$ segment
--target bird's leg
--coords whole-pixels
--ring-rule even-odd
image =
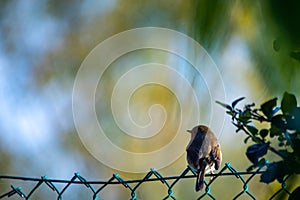
[[[214,165],[210,165],[209,168],[208,173],[209,171],[209,174],[213,175],[214,173]],[[213,176],[212,177],[211,175],[210,180],[212,180]]]

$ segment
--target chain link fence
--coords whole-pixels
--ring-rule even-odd
[[[130,180],[125,180],[121,178],[119,174],[113,174],[109,180],[105,181],[89,181],[82,176],[78,172],[69,180],[50,179],[46,176],[42,176],[41,178],[37,178],[13,176],[4,176],[0,175],[0,185],[3,180],[15,180],[34,183],[34,187],[29,191],[24,191],[20,186],[11,185],[10,189],[7,188],[7,192],[0,194],[0,199],[15,197],[19,197],[16,199],[24,199],[29,200],[41,185],[47,185],[50,191],[56,194],[58,200],[63,200],[64,195],[71,185],[76,184],[88,188],[91,194],[91,199],[96,200],[101,199],[101,192],[105,190],[110,185],[121,185],[127,189],[129,199],[133,200],[137,200],[137,191],[142,184],[146,182],[161,182],[162,186],[167,188],[167,193],[163,199],[176,199],[173,188],[177,183],[183,179],[194,179],[196,174],[194,170],[188,166],[179,176],[164,176],[155,169],[151,169],[142,179]],[[256,199],[255,195],[248,190],[248,185],[251,180],[253,180],[253,177],[264,172],[259,168],[254,172],[239,172],[227,162],[224,167],[216,174],[206,174],[206,176],[210,176],[212,178],[207,182],[205,182],[205,187],[204,189],[197,199],[202,199],[205,197],[212,199],[216,199],[216,198],[210,189],[216,180],[217,179],[223,176],[235,176],[242,184],[241,191],[234,196],[233,199],[241,199],[241,196],[247,195],[249,199]],[[286,182],[289,177],[288,175],[283,182],[280,189],[273,194],[269,199],[273,199],[283,192],[290,195],[290,193],[286,187]],[[63,189],[58,189],[57,184],[64,184]]]

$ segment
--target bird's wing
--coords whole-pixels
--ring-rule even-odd
[[[192,148],[188,148],[186,149],[187,153],[187,158],[188,164],[196,170],[200,169],[199,168],[199,154],[197,150],[198,149]]]
[[[222,158],[221,149],[219,144],[218,144],[214,146],[211,152],[211,159],[214,161],[215,165],[215,169],[218,170],[221,164]]]

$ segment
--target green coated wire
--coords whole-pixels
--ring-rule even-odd
[[[22,198],[29,200],[34,193],[42,184],[46,184],[51,190],[57,193],[57,200],[63,200],[62,196],[71,184],[78,184],[85,185],[93,194],[93,200],[97,200],[100,193],[103,190],[109,185],[121,184],[130,191],[130,195],[132,200],[138,200],[136,192],[142,183],[149,182],[159,181],[168,188],[168,195],[162,199],[167,199],[171,198],[176,200],[174,193],[173,188],[180,180],[184,179],[195,178],[197,172],[189,166],[180,174],[180,175],[176,176],[164,176],[156,170],[152,168],[150,170],[142,179],[125,180],[121,178],[119,174],[114,174],[109,180],[105,181],[90,181],[86,179],[77,172],[70,180],[54,179],[49,179],[46,175],[39,178],[16,176],[0,175],[0,184],[3,179],[10,180],[15,180],[31,182],[36,182],[35,186],[29,191],[28,195],[23,191],[21,187],[18,187],[11,185],[11,190],[1,195],[0,193],[0,199],[7,197],[9,198],[15,195],[17,195]],[[255,175],[265,173],[259,168],[254,172],[239,172],[228,163],[225,163],[225,166],[216,174],[206,174],[205,177],[212,177],[208,183],[205,180],[205,188],[204,193],[197,199],[201,199],[206,196],[212,199],[216,199],[211,192],[210,188],[218,177],[225,176],[236,176],[243,184],[243,190],[234,197],[234,199],[238,199],[241,195],[246,194],[252,199],[256,199],[254,195],[249,192],[248,184],[252,179]],[[283,191],[290,195],[290,192],[286,188],[286,182],[289,176],[284,179],[281,188],[270,198],[272,199],[276,196]],[[60,192],[55,185],[57,184],[66,184]],[[96,185],[101,185],[97,190],[93,187]],[[248,176],[251,176],[244,180],[244,176]],[[167,182],[172,180],[172,182]],[[227,170],[228,172],[224,172]]]

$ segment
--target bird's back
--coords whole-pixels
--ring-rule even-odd
[[[199,167],[199,161],[201,158],[205,158],[209,157],[209,155],[212,149],[211,147],[215,147],[218,143],[217,139],[213,132],[206,126],[200,125],[201,126],[194,127],[192,130],[191,140],[189,144],[186,149],[187,153],[187,158],[188,162],[193,168],[198,169]]]

